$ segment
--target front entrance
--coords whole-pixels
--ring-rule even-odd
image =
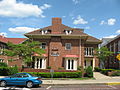
[[[67,59],[66,62],[66,70],[77,70],[77,60],[69,59]]]
[[[37,69],[46,69],[46,59],[44,58],[35,57],[34,64],[34,68]]]

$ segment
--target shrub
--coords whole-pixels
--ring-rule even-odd
[[[103,74],[108,75],[108,72],[115,71],[114,69],[102,69],[101,72]]]
[[[2,62],[0,62],[0,67],[7,67],[7,64]]]
[[[51,69],[51,66],[48,66],[47,69]]]
[[[0,67],[0,75],[2,76],[6,76],[11,75],[17,73],[18,73],[18,68],[16,67]]]
[[[100,72],[101,70],[101,68],[97,67],[95,67],[94,70],[96,72]]]
[[[53,74],[53,78],[78,78],[82,77],[82,72],[54,72]],[[46,73],[42,72],[28,72],[37,76],[40,76],[46,78],[51,78],[51,73],[49,72]]]
[[[120,71],[117,71],[113,73],[112,72],[111,76],[120,76]]]
[[[89,66],[86,68],[85,77],[93,77],[93,73],[92,68],[93,67]]]

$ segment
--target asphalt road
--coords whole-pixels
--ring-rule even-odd
[[[120,90],[120,85],[43,85],[40,87],[29,88],[21,87],[15,87],[11,86],[13,87],[9,87],[3,88],[5,87],[0,87],[0,90]]]

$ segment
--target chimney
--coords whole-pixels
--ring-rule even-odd
[[[56,18],[52,18],[52,25],[58,25],[62,24],[62,19],[57,17]]]

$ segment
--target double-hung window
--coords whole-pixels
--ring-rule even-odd
[[[66,43],[65,46],[66,51],[67,50],[71,50],[71,43]]]

